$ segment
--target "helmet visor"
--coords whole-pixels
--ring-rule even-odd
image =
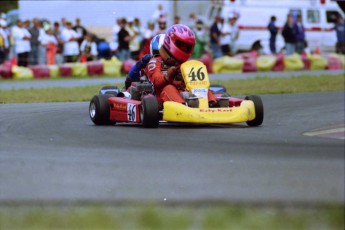
[[[193,48],[193,45],[177,40],[176,43],[175,43],[177,47],[181,50],[186,53],[191,53]]]

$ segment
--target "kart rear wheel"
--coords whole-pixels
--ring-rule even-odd
[[[104,95],[95,95],[90,102],[89,107],[89,113],[90,117],[94,124],[99,125],[112,125],[116,123],[114,121],[110,121],[110,107],[107,99],[113,95],[106,94]]]
[[[151,97],[144,97],[142,100],[141,111],[140,116],[141,114],[141,122],[144,128],[157,128],[159,124],[159,107],[157,99],[153,96],[149,96]]]
[[[103,86],[101,90],[118,90],[118,87],[116,86],[104,86],[104,88]]]
[[[99,94],[108,94],[113,96],[116,97],[119,91],[118,87],[116,86],[104,86],[99,92]]]
[[[248,126],[258,126],[262,124],[263,123],[264,113],[264,109],[262,101],[260,96],[255,95],[245,96],[245,100],[249,100],[253,101],[255,109],[255,113],[256,115],[254,120],[248,121],[246,122]]]

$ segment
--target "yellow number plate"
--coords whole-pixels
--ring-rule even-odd
[[[209,88],[210,84],[206,67],[202,62],[195,60],[191,60],[186,62],[181,65],[181,73],[183,77],[186,87],[187,90],[191,92],[193,90],[191,89],[200,88]]]

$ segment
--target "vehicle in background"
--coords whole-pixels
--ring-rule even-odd
[[[277,51],[281,50],[284,46],[284,42],[281,31],[286,21],[287,15],[290,14],[295,18],[299,13],[302,17],[302,22],[306,31],[306,41],[311,52],[318,48],[323,53],[335,52],[336,34],[333,28],[338,14],[345,15],[336,2],[328,0],[265,0],[224,0],[224,4],[222,9],[221,16],[225,18],[232,12],[240,16],[237,21],[240,31],[240,37],[237,42],[238,50],[250,50],[254,44],[260,42],[264,53],[270,53],[269,44],[269,40],[270,34],[267,28],[271,15],[277,16],[276,25],[280,30],[277,37],[276,44]]]

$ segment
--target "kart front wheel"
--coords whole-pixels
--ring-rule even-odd
[[[157,128],[159,124],[159,107],[157,99],[153,96],[148,96],[150,97],[144,97],[142,100],[141,111],[140,116],[141,114],[141,122],[144,128]]]
[[[262,101],[260,96],[255,95],[245,96],[245,100],[249,100],[253,101],[255,109],[255,113],[256,115],[254,120],[248,121],[246,122],[248,126],[259,126],[263,123],[264,113],[264,109]]]
[[[114,121],[110,121],[110,107],[107,99],[113,95],[105,94],[103,95],[98,95],[94,96],[90,102],[89,107],[89,113],[90,117],[94,124],[99,125],[111,125],[116,123]]]

